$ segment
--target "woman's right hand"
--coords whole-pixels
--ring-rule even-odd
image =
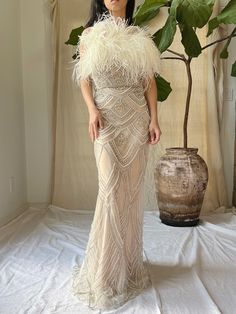
[[[90,117],[89,118],[89,135],[92,141],[94,141],[98,136],[98,128],[103,128],[104,126],[102,119],[102,116],[100,111],[95,107],[89,112]]]

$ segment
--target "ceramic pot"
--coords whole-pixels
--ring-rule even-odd
[[[173,147],[169,148],[166,148],[166,153],[158,161],[155,168],[154,174],[157,203],[159,208],[161,221],[165,224],[175,226],[193,226],[199,224],[199,217],[208,181],[208,169],[204,160],[197,153],[199,148],[190,148]]]

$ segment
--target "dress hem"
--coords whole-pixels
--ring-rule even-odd
[[[107,288],[107,290],[102,292],[102,294],[95,299],[95,293],[91,291],[80,291],[79,286],[80,282],[78,281],[80,269],[81,271],[81,266],[77,265],[73,267],[72,278],[72,291],[74,296],[81,301],[91,309],[94,310],[109,310],[116,309],[120,307],[130,300],[137,296],[143,291],[152,285],[151,279],[147,269],[144,266],[144,275],[140,281],[136,285],[135,289],[128,286],[126,291],[118,295],[113,293],[111,288]],[[99,299],[103,298],[100,306],[99,303]],[[106,298],[105,304],[104,302],[104,298]]]

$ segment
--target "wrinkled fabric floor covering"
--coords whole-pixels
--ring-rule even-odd
[[[195,227],[172,227],[160,223],[158,212],[144,212],[144,259],[150,262],[149,269],[154,286],[128,302],[118,309],[105,313],[144,314],[162,313],[167,314],[189,314],[196,313],[213,314],[220,313],[229,314],[236,313],[236,215],[232,213],[224,213],[207,216],[201,216],[200,224]],[[85,249],[94,212],[65,210],[50,205],[48,210],[31,208],[10,223],[0,228],[0,313],[9,314],[56,313],[67,314],[100,313],[91,310],[86,307],[71,294],[71,274],[73,266],[82,259]]]

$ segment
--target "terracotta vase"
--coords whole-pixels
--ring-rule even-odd
[[[155,168],[154,175],[157,200],[160,213],[160,218],[163,224],[175,226],[193,226],[199,224],[199,217],[208,181],[208,169],[204,160],[197,154],[199,148],[190,148],[173,147],[169,148],[166,148],[166,152],[158,161]]]

